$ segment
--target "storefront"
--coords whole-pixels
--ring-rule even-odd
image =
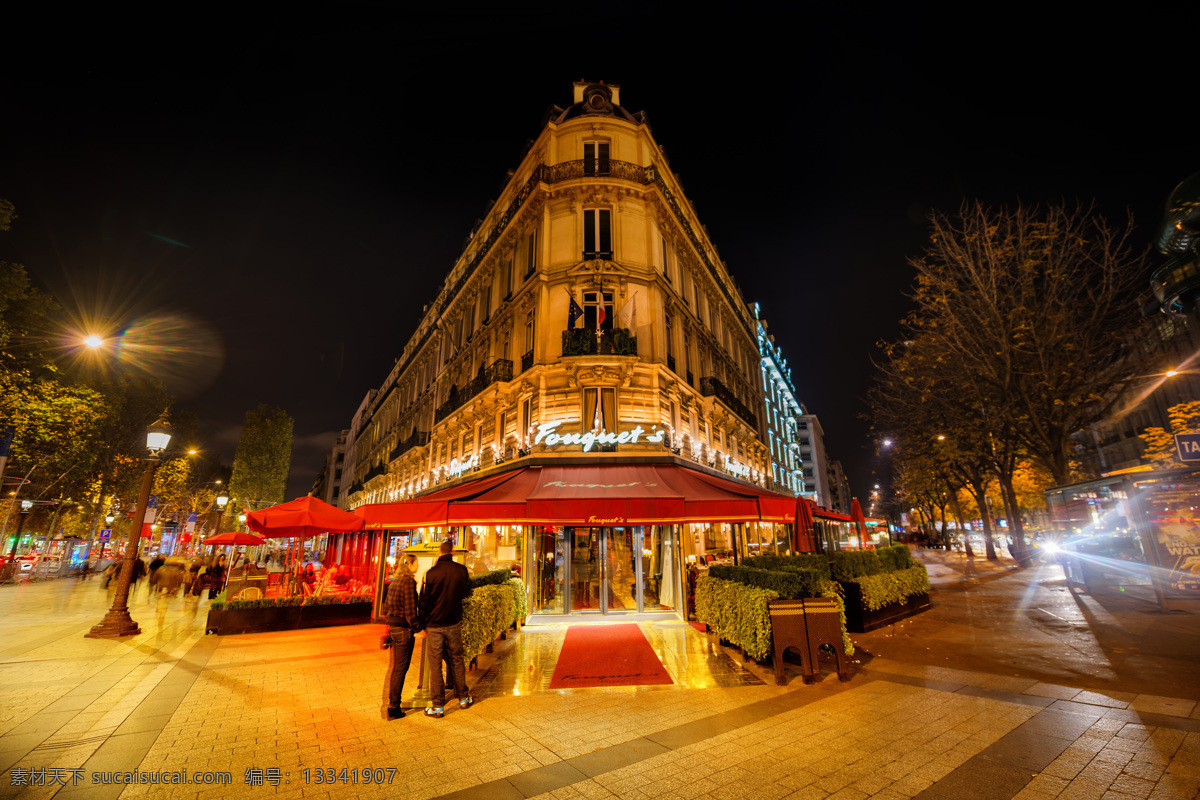
[[[797,500],[682,464],[670,457],[653,457],[634,462],[565,463],[564,459],[529,465],[451,486],[407,502],[366,505],[357,509],[366,530],[392,531],[388,552],[393,559],[400,544],[415,544],[449,536],[468,551],[467,563],[473,574],[507,566],[525,580],[531,612],[538,615],[679,617],[687,602],[687,570],[718,560],[737,560],[753,554],[797,552],[794,534]]]

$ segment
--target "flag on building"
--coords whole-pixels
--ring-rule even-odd
[[[635,300],[637,292],[622,306],[618,313],[618,319],[620,320],[621,326],[628,329],[632,329],[636,328],[636,311]]]
[[[570,299],[568,329],[576,329],[577,322],[583,317],[584,313],[583,309],[577,303],[573,295],[568,291],[568,295]]]
[[[597,324],[596,328],[599,332],[603,323],[607,318],[605,308],[603,301],[597,305]]]

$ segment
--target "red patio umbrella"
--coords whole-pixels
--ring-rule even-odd
[[[315,497],[301,497],[289,502],[257,511],[248,511],[246,523],[249,528],[269,538],[304,537],[326,533],[346,533],[361,530],[363,526],[363,517],[339,509]]]
[[[206,546],[211,545],[215,546],[236,545],[250,545],[255,546],[265,544],[265,540],[259,537],[249,533],[232,531],[208,538],[203,542]]]
[[[863,548],[867,545],[867,540],[865,528],[865,516],[862,511],[858,498],[854,497],[851,504],[851,521],[855,523],[860,537],[860,543]]]
[[[307,496],[282,504],[257,511],[247,511],[246,522],[248,527],[268,538],[300,538],[299,552],[303,554],[303,541],[306,537],[329,533],[347,533],[362,530],[364,522],[362,517],[339,509],[315,497]]]
[[[810,501],[802,497],[797,497],[795,536],[795,547],[797,552],[817,552],[814,534],[814,523]]]

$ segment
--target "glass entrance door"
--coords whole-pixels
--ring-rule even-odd
[[[670,526],[630,526],[626,527],[544,527],[536,530],[532,546],[533,610],[540,613],[560,614],[615,614],[650,611],[670,611],[675,608],[678,589],[676,537]]]

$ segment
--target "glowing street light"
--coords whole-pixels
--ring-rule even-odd
[[[90,335],[83,339],[83,344],[89,348],[94,350],[104,346],[104,341],[101,337],[94,335]]]

